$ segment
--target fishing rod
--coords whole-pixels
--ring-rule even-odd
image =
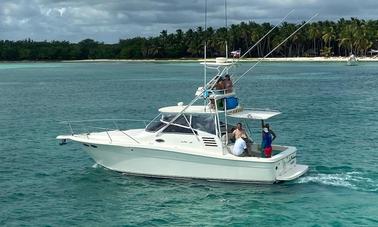
[[[289,13],[287,13],[285,17],[284,17],[272,28],[263,36],[251,47],[243,54],[240,58],[233,62],[229,66],[225,67],[219,75],[221,75],[226,71],[232,67],[236,64],[243,58],[253,49],[263,40],[276,28],[291,14],[296,10],[292,9]],[[217,75],[209,81],[208,85],[211,84],[218,75]],[[226,58],[228,57],[227,44],[227,40],[226,43]],[[206,59],[204,65],[206,70]],[[227,28],[227,18],[226,20],[226,30]],[[226,4],[226,0],[225,1],[225,7],[227,6]],[[207,86],[205,86],[203,87],[207,89]],[[233,76],[234,75],[231,75],[231,79]],[[227,15],[226,13],[225,11],[225,15]]]
[[[279,44],[267,54],[257,62],[253,65],[241,75],[238,79],[234,81],[234,85],[243,77],[250,71],[257,66],[260,62],[266,58],[282,45],[284,43],[300,30],[317,16],[318,16],[318,13],[315,14],[303,24],[290,35]]]
[[[236,64],[243,58],[253,49],[263,40],[276,28],[292,13],[296,10],[293,9],[283,18],[272,28],[262,37],[251,47],[237,60],[230,65],[229,67],[231,67],[235,64]]]
[[[227,71],[235,65],[243,58],[252,50],[263,40],[276,28],[291,14],[296,10],[293,9],[284,17],[272,28],[263,36],[251,47],[240,57],[235,61],[230,64],[232,65],[227,66],[222,72],[220,75],[222,75],[224,71]],[[226,59],[228,58],[227,41],[226,42]],[[215,77],[213,78],[208,82],[212,82],[213,81]],[[206,59],[204,65],[206,70]],[[227,28],[227,18],[226,20],[226,30]],[[225,7],[227,6],[225,0]],[[231,79],[233,76],[234,75],[231,75]],[[226,11],[225,14],[226,16]]]

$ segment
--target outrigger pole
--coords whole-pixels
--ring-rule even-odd
[[[205,85],[203,89],[200,94],[199,94],[187,105],[178,113],[176,115],[171,121],[156,132],[156,135],[158,135],[163,131],[175,121],[191,106],[202,97],[205,92],[207,92],[207,89],[215,77],[205,84]],[[298,31],[306,24],[310,22],[314,17],[318,15],[319,14],[316,14],[313,16],[304,24],[277,46],[270,52],[261,59],[244,73],[242,75],[238,80],[234,82],[234,84],[243,76],[256,66],[259,63],[268,56],[274,51],[291,37]],[[292,9],[288,14],[259,40],[244,54],[241,56],[243,57],[255,47],[270,33],[280,24],[294,11]],[[235,61],[230,67],[239,61]],[[207,7],[207,0],[206,1],[206,9]],[[206,66],[206,60],[205,62],[205,68]]]
[[[207,69],[206,65],[207,57],[207,34],[206,36],[207,32],[207,0],[205,0],[205,22],[204,29],[205,33],[203,34],[205,34],[204,49],[204,87],[206,86],[207,80]],[[204,105],[206,105],[206,98],[204,101]]]
[[[251,47],[239,58],[228,67],[231,67],[236,64],[243,58],[252,50],[263,40],[276,28],[293,12],[294,12],[294,9],[292,9],[285,17],[281,19],[279,23],[278,23],[272,28],[263,36]]]
[[[227,0],[225,0],[225,21],[226,35],[225,46],[226,50],[225,50],[226,60],[227,62],[228,56],[228,27],[227,18],[228,20],[227,15]]]
[[[313,19],[317,16],[318,16],[318,13],[315,14],[303,24],[290,35],[286,38],[279,44],[267,54],[253,65],[241,75],[238,79],[234,81],[234,85],[243,77],[250,71],[257,66],[260,62],[266,58],[282,45],[284,43],[300,30],[306,25]]]

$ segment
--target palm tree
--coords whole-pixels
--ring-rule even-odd
[[[311,23],[308,32],[309,32],[309,36],[313,41],[313,49],[316,54],[318,53],[317,50],[317,45],[316,47],[317,41],[321,36],[321,31],[317,23]]]
[[[260,25],[254,22],[250,22],[249,24],[250,30],[250,41],[253,42],[246,46],[246,49],[249,49],[249,46],[258,42],[265,33],[263,33],[263,27]],[[263,53],[262,46],[262,42],[259,42],[256,48],[256,56],[258,57],[262,57],[264,52]]]
[[[324,55],[329,56],[330,56],[332,52],[331,43],[336,37],[335,30],[333,26],[329,24],[329,25],[325,27],[322,33],[322,39],[327,46],[326,48],[323,48],[323,51]]]
[[[344,48],[345,52],[345,56],[349,55],[348,54],[348,53],[353,52],[353,48],[354,38],[357,34],[356,33],[356,28],[349,22],[346,23],[342,25],[341,30],[339,38],[339,46]]]

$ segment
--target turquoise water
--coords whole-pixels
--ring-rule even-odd
[[[54,226],[77,225],[81,226],[156,225],[229,225],[278,226],[378,226],[378,145],[378,63],[362,63],[355,67],[348,67],[341,63],[264,63],[241,81],[238,92],[240,101],[246,106],[279,109],[283,114],[269,121],[278,136],[277,143],[298,146],[297,162],[311,166],[307,175],[293,182],[271,185],[235,184],[132,177],[109,171],[97,166],[82,150],[80,145],[72,144],[60,147],[54,137],[68,132],[67,126],[57,123],[63,120],[118,118],[151,119],[157,114],[157,109],[162,106],[173,105],[180,101],[188,103],[203,79],[202,68],[194,63],[36,63],[8,64],[2,63],[0,70],[0,226],[30,226]],[[246,68],[246,64],[235,70],[242,71]]]

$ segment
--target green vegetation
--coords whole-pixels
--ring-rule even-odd
[[[91,59],[156,59],[179,58],[201,58],[203,54],[203,48],[204,40],[208,40],[208,45],[207,53],[208,57],[225,56],[225,40],[228,40],[229,50],[241,49],[242,53],[250,47],[274,26],[269,23],[258,24],[254,22],[243,22],[237,25],[231,25],[227,31],[224,27],[215,30],[210,27],[205,31],[200,27],[186,31],[178,30],[174,33],[168,33],[164,30],[156,37],[145,38],[141,37],[120,40],[117,44],[105,44],[90,39],[86,39],[78,43],[72,43],[65,41],[38,42],[30,40],[16,41],[0,41],[0,60],[4,61],[35,60],[68,60]],[[378,47],[378,20],[360,20],[352,17],[350,20],[341,19],[337,22],[329,21],[319,21],[307,25],[271,55],[273,57],[340,56],[347,56],[351,52],[360,55],[366,55],[369,49]],[[299,24],[283,23],[256,47],[247,57],[261,57],[271,50],[301,25]]]

